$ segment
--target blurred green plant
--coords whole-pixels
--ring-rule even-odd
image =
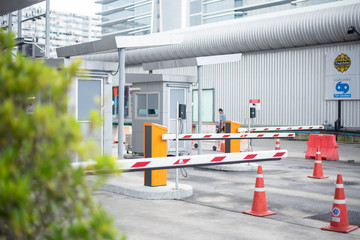
[[[114,221],[91,196],[91,192],[86,184],[84,172],[81,168],[75,170],[71,165],[72,158],[78,153],[82,160],[91,158],[98,161],[97,167],[106,170],[113,169],[116,160],[109,156],[89,156],[93,153],[83,141],[79,126],[74,117],[67,114],[67,94],[71,81],[79,66],[79,62],[59,71],[44,65],[43,61],[36,61],[25,58],[21,55],[13,53],[14,41],[14,35],[5,33],[0,30],[0,199],[0,239],[117,239],[122,238],[114,225]],[[95,124],[100,121],[92,114],[91,118]]]

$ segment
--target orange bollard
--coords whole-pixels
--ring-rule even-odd
[[[258,168],[256,181],[254,195],[253,200],[252,209],[247,211],[243,211],[243,213],[244,213],[256,216],[261,216],[259,217],[276,214],[276,212],[270,211],[268,210],[266,200],[265,190],[262,167],[259,164]]]
[[[318,145],[315,160],[313,174],[313,176],[307,176],[310,178],[314,178],[321,179],[330,177],[328,176],[323,176],[322,162],[321,159],[320,147]]]
[[[345,198],[344,188],[343,184],[342,175],[338,173],[337,178],[334,200],[333,205],[331,218],[330,223],[330,225],[321,228],[322,230],[326,230],[347,233],[354,230],[358,228],[358,226],[349,225],[348,220],[347,210]]]

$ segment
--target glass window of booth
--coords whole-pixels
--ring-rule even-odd
[[[136,93],[136,117],[144,118],[148,117],[150,118],[159,116],[159,93]]]

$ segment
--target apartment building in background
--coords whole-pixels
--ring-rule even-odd
[[[57,57],[56,52],[56,48],[100,39],[101,33],[101,27],[97,26],[100,24],[100,17],[97,16],[93,17],[70,13],[55,11],[50,11],[50,48],[49,57]],[[19,33],[18,24],[19,11],[12,12],[11,29],[16,35],[17,39],[21,38],[23,42],[21,51],[26,55],[32,57],[44,57],[45,39],[45,26],[46,22],[45,15],[45,8],[33,6],[21,10],[21,28]],[[9,15],[0,16],[1,26],[3,28],[9,28]]]

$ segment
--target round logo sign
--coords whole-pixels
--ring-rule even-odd
[[[339,216],[341,211],[340,210],[339,208],[335,207],[335,209],[334,207],[332,211],[333,215],[334,216],[336,217]]]
[[[334,66],[338,71],[342,73],[347,70],[350,66],[351,64],[351,60],[347,55],[342,53],[343,54],[338,55],[334,61]]]

